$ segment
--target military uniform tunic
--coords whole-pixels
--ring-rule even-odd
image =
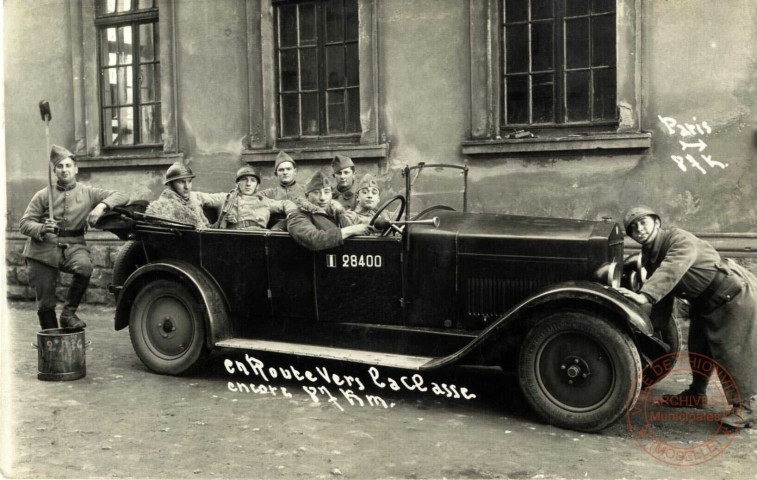
[[[341,228],[353,224],[342,209],[335,210],[333,204],[326,210],[321,209],[304,199],[297,201],[298,210],[287,217],[287,230],[297,243],[312,251],[322,250],[336,247],[343,244]]]
[[[288,200],[272,200],[259,194],[247,195],[238,194],[230,207],[225,218],[226,225],[222,228],[243,230],[258,229],[266,229],[272,214],[286,217],[289,214],[297,211],[296,205],[292,202]]]
[[[356,204],[358,188],[358,182],[353,181],[353,183],[347,190],[341,191],[338,187],[333,191],[332,196],[333,199],[339,201],[346,209],[350,210],[354,210]]]
[[[274,200],[288,200],[293,201],[298,198],[305,197],[304,187],[298,184],[295,181],[290,184],[285,186],[280,184],[275,187],[262,190],[258,193],[264,197]]]
[[[668,310],[665,305],[674,296],[689,300],[691,304],[690,312],[691,324],[689,347],[691,351],[710,356],[728,371],[737,385],[744,401],[757,393],[757,280],[751,273],[730,260],[723,262],[717,252],[710,244],[683,230],[672,228],[660,230],[651,245],[644,246],[642,250],[644,264],[650,274],[640,291],[654,304]],[[713,292],[708,292],[708,288],[715,278],[718,271],[727,272],[732,278]]]

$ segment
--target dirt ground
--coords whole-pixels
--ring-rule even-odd
[[[226,371],[225,360],[245,362],[244,353],[225,351],[214,353],[201,371],[185,377],[160,376],[148,372],[132,350],[127,331],[115,332],[112,327],[113,309],[84,307],[81,315],[90,325],[85,332],[93,347],[87,354],[87,376],[71,383],[37,381],[37,351],[30,346],[38,329],[33,305],[16,304],[9,306],[6,322],[11,338],[3,338],[6,363],[2,387],[4,413],[2,475],[12,478],[553,478],[756,478],[757,440],[754,429],[739,432],[721,455],[702,465],[685,467],[667,465],[654,459],[638,445],[625,418],[599,434],[584,434],[545,425],[527,408],[515,377],[497,369],[461,368],[421,376],[425,386],[452,384],[477,398],[451,398],[428,391],[390,390],[387,377],[397,380],[408,372],[379,368],[381,388],[375,385],[367,367],[249,353],[269,368],[318,375],[325,390],[306,393],[307,380],[250,376]],[[714,432],[714,426],[706,422],[676,422],[657,426],[667,441],[682,446],[700,444]],[[352,377],[352,389],[365,406],[351,405],[335,384],[321,380],[325,368],[343,382]],[[675,375],[654,388],[657,393],[672,393],[681,390],[688,380],[684,375]],[[267,385],[265,393],[231,391],[228,382],[238,391],[237,383]],[[366,390],[358,390],[355,378],[362,380]],[[325,391],[335,396],[330,403]],[[728,443],[722,434],[716,440]]]

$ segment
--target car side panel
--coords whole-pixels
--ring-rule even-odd
[[[271,232],[267,238],[268,254],[268,277],[271,293],[272,315],[276,317],[289,317],[315,319],[316,315],[313,263],[314,254],[296,243],[288,233],[277,233]]]

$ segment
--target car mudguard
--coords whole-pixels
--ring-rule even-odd
[[[477,337],[460,350],[449,356],[438,358],[424,365],[424,369],[432,369],[455,363],[459,363],[487,346],[490,341],[495,341],[514,327],[518,320],[527,316],[538,307],[545,307],[552,304],[561,308],[568,303],[573,307],[585,306],[599,308],[613,313],[615,317],[624,320],[634,340],[642,338],[642,342],[637,341],[641,348],[666,353],[665,345],[653,338],[654,328],[648,316],[639,306],[628,300],[618,292],[594,282],[582,281],[572,281],[552,285],[525,299],[498,318]]]
[[[132,304],[140,288],[145,282],[160,278],[177,279],[188,286],[191,290],[198,294],[203,304],[206,314],[206,326],[208,334],[206,340],[210,349],[218,342],[232,337],[231,326],[228,317],[226,300],[220,289],[210,276],[199,268],[187,262],[174,259],[166,259],[141,267],[132,273],[124,284],[118,299],[116,308],[115,329],[120,330],[129,325],[129,315]]]

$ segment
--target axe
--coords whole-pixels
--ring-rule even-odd
[[[52,175],[54,174],[49,160],[50,144],[50,136],[49,123],[52,117],[49,103],[45,100],[39,101],[39,108],[42,119],[45,123],[46,141],[46,152],[48,156],[46,160],[47,166],[49,164],[47,173],[48,185],[49,219],[54,221],[53,210],[53,190]]]

